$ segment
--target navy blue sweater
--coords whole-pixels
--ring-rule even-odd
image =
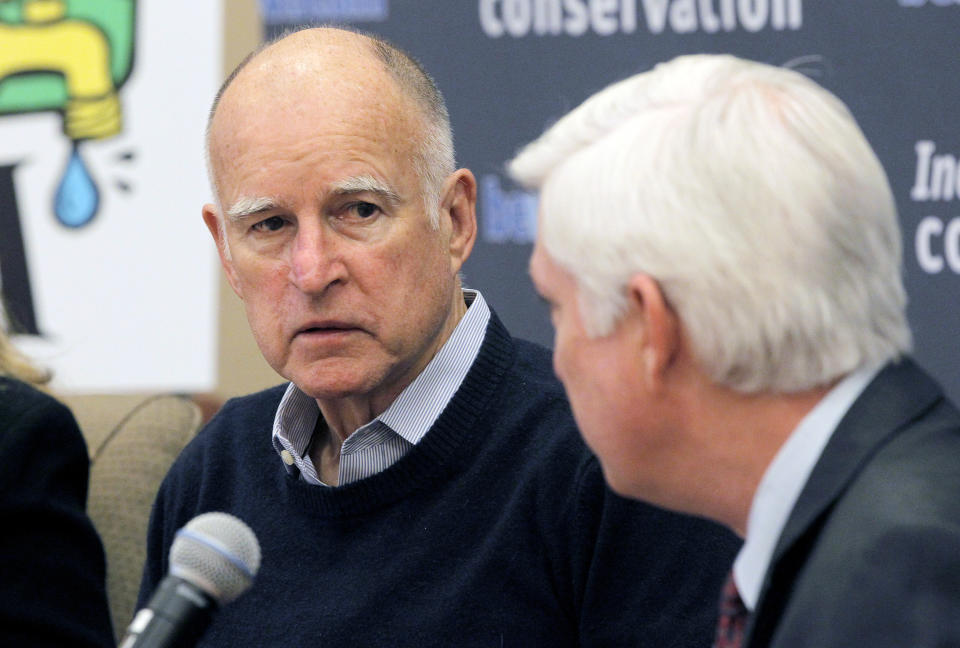
[[[201,646],[392,646],[438,647],[567,646],[710,646],[718,592],[738,542],[715,525],[619,498],[606,489],[598,465],[580,439],[546,349],[511,339],[494,315],[476,361],[458,392],[422,441],[401,460],[380,474],[335,489],[309,485],[288,474],[271,445],[271,424],[284,387],[230,401],[180,456],[161,487],[150,524],[147,564],[140,597],[142,606],[167,570],[167,556],[174,532],[198,513],[221,509],[249,523],[261,543],[263,563],[252,589],[219,612]]]

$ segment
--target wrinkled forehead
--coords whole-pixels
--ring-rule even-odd
[[[410,157],[422,127],[422,116],[411,98],[405,95],[372,50],[356,38],[351,41],[324,45],[302,50],[293,50],[282,41],[261,53],[240,72],[224,93],[212,121],[209,141],[212,170],[215,176],[233,159],[252,147],[298,142],[320,134],[349,136],[354,134],[380,141],[395,154]]]

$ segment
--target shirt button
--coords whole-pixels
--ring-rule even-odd
[[[285,449],[281,451],[281,459],[286,465],[291,466],[295,463],[295,460],[291,453]]]

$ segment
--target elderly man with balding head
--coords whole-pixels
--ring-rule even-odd
[[[176,462],[158,494],[149,531],[149,553],[141,595],[143,602],[167,570],[166,556],[176,530],[201,511],[229,511],[249,524],[261,542],[263,563],[252,589],[218,613],[201,646],[485,646],[691,646],[710,639],[718,589],[736,540],[709,523],[629,502],[606,491],[598,464],[580,440],[546,350],[511,337],[477,291],[463,290],[458,275],[474,244],[476,184],[471,171],[454,167],[452,138],[444,102],[432,81],[412,59],[379,39],[325,27],[297,32],[255,53],[228,79],[214,106],[209,128],[210,169],[217,200],[202,212],[264,357],[290,384],[230,401]]]

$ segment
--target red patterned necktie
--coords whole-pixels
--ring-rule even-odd
[[[743,640],[749,613],[740,596],[733,578],[733,572],[731,571],[724,586],[720,599],[718,623],[713,648],[741,648]]]

